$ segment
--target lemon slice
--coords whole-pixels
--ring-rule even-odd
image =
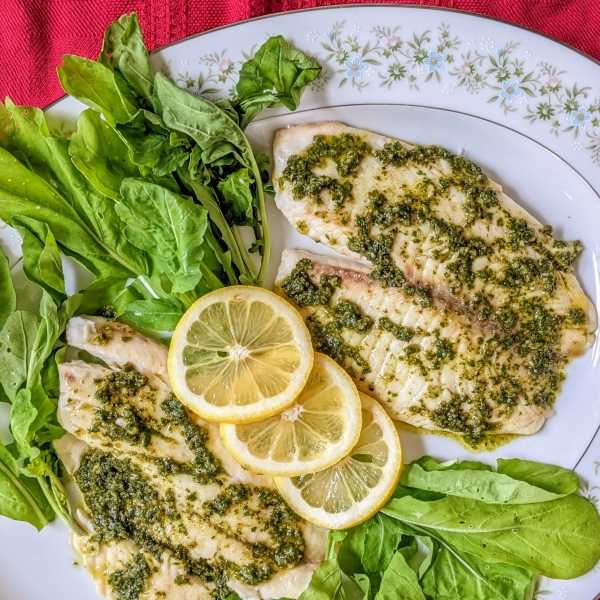
[[[221,423],[220,434],[225,445],[234,458],[247,469],[258,473],[288,477],[317,472],[331,466],[349,453],[358,440],[361,430],[361,403],[358,391],[348,374],[332,359],[316,352],[312,371],[304,388],[293,404],[282,412],[258,422],[237,425]]]
[[[376,401],[361,393],[362,413],[362,430],[358,441],[348,456],[332,466],[317,473],[290,478],[275,478],[275,483],[281,494],[292,509],[307,520],[320,526],[332,529],[345,529],[363,522],[373,515],[389,500],[399,481],[402,465],[402,451],[399,438],[391,419]]]
[[[287,302],[273,293],[262,288],[246,286],[231,286],[214,291],[197,300],[185,314],[177,326],[169,350],[168,369],[173,391],[182,403],[206,420],[231,423],[256,421],[280,412],[292,403],[304,387],[311,371],[314,357],[309,333],[299,313]]]

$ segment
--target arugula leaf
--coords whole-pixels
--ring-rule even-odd
[[[18,126],[14,135],[0,142],[3,147],[0,151],[0,217],[11,226],[15,218],[24,216],[47,224],[62,252],[72,257],[94,274],[113,275],[128,277],[144,272],[148,269],[146,256],[127,242],[114,207],[114,201],[97,192],[73,164],[68,153],[68,141],[50,136],[42,111],[32,108],[15,106],[7,100],[10,112],[0,104],[0,120],[13,120]],[[22,164],[15,156],[21,157]]]
[[[64,55],[62,64],[57,70],[62,87],[67,93],[98,112],[102,112],[108,123],[114,127],[116,123],[125,123],[137,112],[137,108],[132,102],[131,94],[127,93],[126,85],[119,75],[103,64],[92,60],[72,55]]]
[[[459,461],[456,459],[451,460],[441,463],[437,461],[430,456],[425,455],[412,463],[410,464],[417,464],[422,467],[425,471],[450,471],[473,470],[493,471],[491,466],[478,461],[471,461],[467,460]]]
[[[105,277],[99,277],[84,290],[80,307],[77,314],[96,314],[99,310],[107,307],[112,304],[117,296],[124,291],[127,285],[128,278],[113,277],[109,275]]]
[[[362,600],[369,600],[373,597],[372,586],[373,588],[371,579],[367,575],[360,573],[356,573],[352,578],[352,580],[361,591],[363,595]]]
[[[230,156],[246,167],[251,168],[256,164],[253,153],[244,134],[237,124],[229,118],[225,112],[209,101],[190,94],[176,85],[159,72],[155,80],[155,95],[158,102],[157,112],[163,119],[166,125],[189,136],[198,144],[202,151],[202,161],[207,165],[226,156]]]
[[[40,530],[53,519],[52,511],[40,490],[37,481],[19,475],[17,463],[4,445],[0,441],[0,515],[16,520],[29,523]]]
[[[3,374],[1,382],[10,401],[14,402],[20,388],[27,380],[31,358],[31,351],[35,344],[38,331],[38,318],[26,311],[19,310],[14,312],[9,316],[0,332],[0,370]]]
[[[28,217],[22,216],[14,219],[13,224],[22,236],[23,271],[29,280],[36,284],[48,293],[56,303],[60,304],[67,298],[62,267],[62,262],[59,250],[51,230],[46,224]]]
[[[166,125],[191,137],[202,150],[201,159],[205,166],[213,167],[225,164],[230,165],[236,161],[242,166],[249,169],[255,182],[261,182],[261,174],[248,141],[239,126],[222,110],[207,100],[188,94],[159,73],[155,80],[155,94],[157,111],[162,117]],[[256,198],[255,203],[258,209],[261,231],[259,237],[264,239],[261,265],[258,275],[254,276],[254,266],[241,240],[241,236],[234,229],[233,233],[239,253],[251,278],[245,277],[243,282],[262,284],[268,264],[270,253],[270,238],[263,190],[261,185],[255,185]]]
[[[300,596],[298,600],[345,600],[345,594],[342,585],[342,575],[337,558],[324,560],[315,571],[308,587]]]
[[[89,109],[82,112],[77,123],[77,131],[72,135],[68,150],[73,163],[78,169],[98,191],[116,201],[120,199],[119,189],[124,178],[140,177],[140,170],[130,161],[128,147],[110,125],[102,119],[98,112]]]
[[[280,35],[268,39],[259,49],[254,57],[242,65],[239,74],[239,80],[236,86],[237,103],[242,112],[241,126],[243,130],[261,110],[271,107],[284,106],[293,111],[298,107],[302,95],[307,85],[319,76],[322,68],[316,59],[305,55],[290,44]]]
[[[137,15],[134,13],[122,15],[119,19],[115,20],[105,32],[103,46],[98,61],[112,70],[118,70],[130,86],[142,97],[150,99],[152,94],[154,76],[148,52],[144,42]]]
[[[126,307],[123,314],[137,326],[157,331],[174,331],[177,324],[185,312],[186,308],[184,304],[176,298],[168,299],[147,299],[130,302]]]
[[[17,443],[24,448],[28,448],[29,444],[27,438],[29,431],[31,425],[35,419],[38,413],[31,401],[31,390],[24,388],[19,390],[12,404],[10,413],[11,429]]]
[[[231,270],[226,268],[230,260],[238,269],[242,275],[248,275],[248,270],[237,245],[236,240],[220,207],[210,188],[192,179],[186,178],[197,199],[203,207],[207,209],[211,220],[218,229],[224,242],[229,249],[230,255],[226,259],[220,252],[220,261],[228,274],[230,279],[230,283],[238,283],[237,278]],[[218,252],[218,245],[216,240],[210,244],[216,253]],[[206,241],[211,241],[209,236]]]
[[[251,190],[251,186],[254,181],[248,168],[242,168],[230,174],[224,179],[219,182],[217,186],[226,203],[228,222],[237,225],[242,225],[253,224],[253,195]]]
[[[125,234],[135,246],[148,252],[156,263],[170,279],[175,293],[184,293],[194,289],[202,277],[201,263],[204,253],[202,245],[208,223],[206,210],[189,199],[141,179],[125,179],[121,188],[122,201],[117,205],[117,212],[126,224]]]
[[[498,468],[497,469],[498,473],[509,476],[513,479],[524,482],[557,496],[567,495],[576,492],[580,486],[580,482],[577,475],[574,471],[557,466],[517,459],[497,459]]]
[[[451,496],[432,502],[422,502],[408,496],[390,501],[382,510],[385,514],[413,527],[423,535],[433,535],[460,551],[467,552],[490,562],[505,562],[553,578],[569,579],[582,575],[591,569],[600,559],[600,516],[595,507],[588,501],[573,494],[559,499],[541,503],[506,505],[491,505],[469,499]]]
[[[574,473],[565,469],[555,468],[551,473],[561,480],[557,483],[562,484],[561,491],[556,492],[533,485],[525,480],[515,479],[504,473],[476,469],[426,471],[421,465],[414,463],[405,466],[402,473],[401,480],[402,485],[410,487],[466,498],[477,500],[490,504],[529,504],[535,502],[546,502],[572,493],[579,488],[579,480]],[[516,472],[520,467],[522,476],[526,476],[525,469],[513,462],[512,470]],[[539,469],[535,472],[540,473],[539,481],[547,473]]]
[[[386,570],[402,539],[405,529],[401,524],[381,513],[377,513],[376,515],[362,524],[350,530],[340,549],[339,556],[340,565],[344,572],[352,574],[361,572],[366,573],[377,573]]]
[[[124,124],[118,124],[116,130],[129,149],[131,159],[134,164],[151,168],[153,173],[159,177],[169,174],[184,164],[189,157],[188,147],[190,144],[187,138],[181,134],[169,131],[160,117],[147,110],[139,110],[131,120]]]
[[[536,583],[536,576],[525,569],[504,563],[496,563],[482,560],[467,553],[459,553],[444,545],[435,555],[431,567],[426,572],[421,580],[421,585],[426,596],[441,600],[456,600],[460,598],[473,598],[479,600],[523,600],[532,599]]]
[[[398,551],[394,555],[388,567],[385,571],[382,578],[380,588],[375,597],[375,600],[396,600],[400,597],[406,600],[426,600],[425,596],[419,584],[416,573],[409,567],[402,552]]]
[[[16,308],[16,295],[13,283],[11,278],[8,260],[1,247],[0,249],[0,329],[2,328],[8,317]]]

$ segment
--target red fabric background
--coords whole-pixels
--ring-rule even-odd
[[[101,46],[103,30],[114,19],[126,12],[137,11],[148,46],[151,49],[207,29],[269,13],[319,6],[360,3],[360,0],[344,2],[331,0],[30,0],[0,0],[0,98],[9,95],[16,103],[43,106],[63,95],[55,71],[64,54],[71,53],[95,58]],[[460,9],[500,18],[532,28],[565,42],[600,60],[600,0],[414,0],[410,3]]]

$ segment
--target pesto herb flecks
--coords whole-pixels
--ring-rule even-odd
[[[140,553],[135,556],[132,562],[126,563],[124,567],[115,571],[109,575],[107,580],[111,588],[116,600],[138,600],[146,589],[150,573],[150,569],[143,555]]]
[[[179,428],[186,444],[194,456],[193,463],[187,471],[197,483],[204,484],[213,482],[222,471],[221,463],[207,447],[208,437],[208,431],[193,421],[181,403],[175,396],[172,395],[160,404],[166,415],[164,424]]]
[[[320,193],[324,190],[328,190],[334,203],[338,206],[343,205],[344,201],[351,197],[352,187],[351,181],[340,181],[328,176],[314,174],[313,169],[324,166],[328,158],[333,161],[340,176],[344,178],[354,177],[361,161],[371,150],[369,145],[363,141],[359,136],[351,134],[342,134],[338,136],[327,136],[319,135],[315,136],[313,142],[303,153],[290,157],[280,179],[280,186],[284,186],[286,182],[291,183],[293,196],[298,199],[305,197],[316,203],[321,203]]]
[[[322,305],[327,305],[336,288],[340,282],[339,278],[335,276],[322,275],[318,284],[313,283],[308,275],[308,271],[312,265],[310,259],[301,259],[296,265],[289,276],[285,279],[281,286],[284,292],[300,307]]]

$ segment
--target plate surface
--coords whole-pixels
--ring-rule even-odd
[[[577,264],[578,275],[586,292],[598,307],[600,296],[600,113],[600,65],[557,42],[515,26],[467,14],[419,7],[348,6],[278,15],[217,30],[168,46],[153,54],[154,65],[182,87],[210,98],[227,97],[235,83],[240,65],[269,35],[280,34],[305,52],[315,55],[324,66],[323,75],[310,86],[297,113],[280,110],[267,111],[261,120],[249,126],[248,135],[256,150],[269,152],[273,134],[278,128],[314,121],[335,120],[416,143],[440,144],[477,162],[513,198],[542,222],[552,225],[561,238],[582,240],[585,249]],[[585,355],[572,363],[556,407],[557,414],[533,437],[519,439],[495,452],[477,455],[482,460],[492,463],[495,456],[528,458],[575,468],[584,483],[581,493],[595,502],[600,493],[600,411],[597,391],[600,387],[599,341]],[[66,542],[68,533],[57,523],[37,534],[31,526],[0,519],[0,562],[2,573],[0,600],[93,600],[97,598],[91,578],[71,563],[78,560]],[[272,283],[282,248],[303,248],[318,253],[332,253],[296,232],[271,203],[269,216],[273,239],[273,256],[267,283]],[[581,578],[567,582],[542,580],[537,597],[545,598],[592,600],[600,589],[600,568]],[[469,456],[456,442],[437,436],[422,436],[400,431],[408,461],[427,452],[441,459]],[[70,99],[58,102],[49,109],[50,128],[66,136],[72,131],[82,105]],[[15,232],[0,223],[0,241],[19,275],[20,240]],[[69,286],[75,291],[82,275],[66,264]],[[6,434],[7,405],[0,405],[0,434]]]

